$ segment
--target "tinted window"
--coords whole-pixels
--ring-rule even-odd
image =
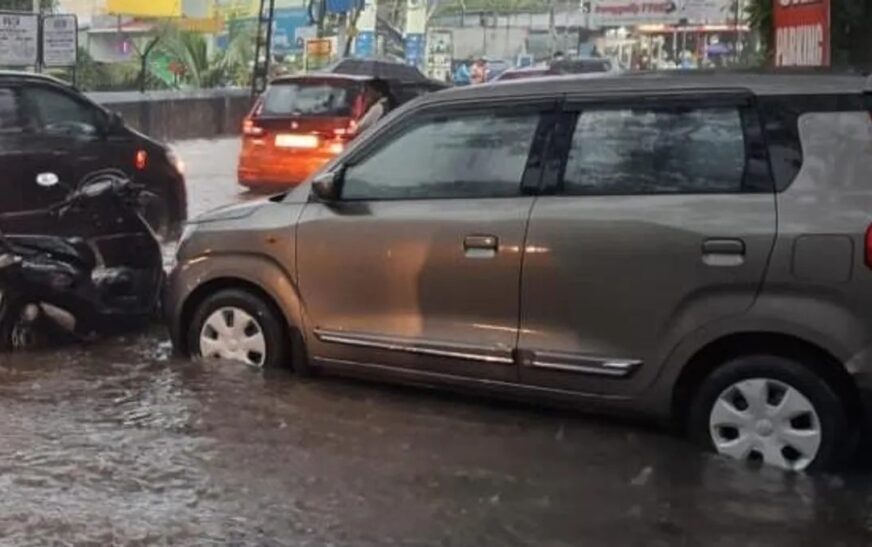
[[[649,108],[645,109],[616,109],[583,111],[579,116],[573,136],[564,178],[567,193],[584,194],[646,194],[734,192],[741,191],[745,169],[745,144],[740,111],[734,108],[688,109]]]
[[[22,112],[20,108],[18,95],[15,90],[6,88],[0,88],[0,133],[17,133],[23,131],[23,127]]]
[[[344,82],[298,82],[274,85],[266,92],[260,113],[264,115],[323,116],[351,116],[354,97],[354,89]]]
[[[74,98],[70,94],[47,88],[35,87],[26,89],[25,92],[40,128],[49,133],[66,134],[94,135],[98,133],[98,123],[99,111],[94,107]]]
[[[365,160],[347,169],[343,196],[347,199],[404,199],[429,198],[492,197],[514,196],[520,194],[520,186],[539,119],[536,113],[509,115],[494,113],[483,113],[472,115],[446,115],[425,120],[392,137]]]

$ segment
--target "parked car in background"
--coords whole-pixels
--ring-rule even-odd
[[[0,201],[0,213],[42,209],[65,200],[70,191],[86,174],[105,169],[118,169],[157,196],[145,212],[146,219],[161,236],[168,237],[178,234],[187,216],[187,197],[182,163],[169,148],[127,127],[119,116],[94,103],[70,85],[51,77],[29,73],[1,72],[0,77],[0,181],[3,186]],[[38,185],[37,180],[58,180],[64,184]]]
[[[612,72],[614,69],[611,60],[605,58],[593,57],[586,58],[566,59],[554,61],[550,64],[551,71],[556,74],[576,74],[603,73]]]
[[[512,67],[511,63],[502,59],[485,59],[486,81],[492,81],[504,72]]]
[[[540,82],[468,87],[434,94],[407,106],[350,147],[307,183],[280,197],[216,211],[194,221],[181,244],[166,304],[174,342],[181,351],[211,359],[234,359],[257,367],[284,366],[415,383],[470,388],[677,421],[699,444],[727,456],[797,470],[836,467],[851,451],[872,387],[872,92],[860,77],[757,75],[726,73],[551,78]]]
[[[508,69],[492,80],[496,82],[501,82],[542,77],[557,74],[546,65],[538,65],[529,67]]]
[[[241,185],[257,190],[281,189],[297,185],[341,152],[357,134],[357,123],[367,110],[364,94],[366,83],[374,77],[362,75],[325,73],[280,78],[273,81],[243,122],[243,139],[238,170],[238,180]],[[398,105],[419,95],[445,86],[435,82],[408,82],[396,80],[386,80]]]

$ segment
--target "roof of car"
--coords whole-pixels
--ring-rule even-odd
[[[484,85],[460,87],[427,96],[431,101],[513,98],[562,95],[577,93],[604,94],[622,92],[639,92],[722,91],[745,90],[760,95],[859,93],[872,90],[862,75],[852,75],[793,73],[761,73],[696,70],[614,74],[606,73],[548,76],[539,78],[512,80]]]
[[[290,75],[278,77],[272,80],[270,84],[278,84],[287,83],[299,80],[315,79],[326,80],[333,79],[337,80],[354,81],[367,81],[373,79],[373,77],[368,75],[356,75],[340,73],[324,72],[310,72],[312,73]]]
[[[69,87],[69,83],[49,75],[37,73],[20,71],[0,70],[0,79],[5,79],[26,80],[42,82],[49,82],[55,84],[63,85]]]

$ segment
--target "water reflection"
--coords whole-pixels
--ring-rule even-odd
[[[185,363],[173,360],[160,334],[152,333],[78,349],[3,358],[0,362],[0,535],[8,544],[74,544],[233,543],[247,545],[521,545],[608,545],[869,544],[870,482],[866,476],[822,477],[787,476],[776,470],[756,471],[704,454],[660,431],[571,413],[332,379],[298,380],[283,372],[262,374],[241,366]]]

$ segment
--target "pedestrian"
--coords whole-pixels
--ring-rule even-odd
[[[480,58],[474,62],[471,72],[471,84],[481,84],[487,82],[487,66],[485,60]]]
[[[471,76],[469,67],[465,61],[461,61],[456,68],[453,77],[454,84],[457,86],[465,86],[471,84]]]
[[[357,127],[358,134],[362,133],[373,126],[391,110],[395,107],[395,100],[390,90],[389,84],[384,80],[377,78],[366,82],[364,94],[365,113],[358,122]]]

